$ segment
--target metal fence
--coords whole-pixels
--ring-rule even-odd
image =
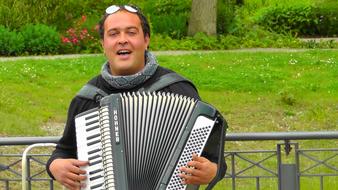
[[[228,168],[225,179],[230,185],[232,190],[240,189],[241,180],[252,180],[256,190],[265,189],[292,190],[299,190],[301,178],[317,178],[320,186],[312,188],[323,190],[327,178],[335,178],[331,181],[338,181],[338,161],[337,157],[338,151],[337,145],[338,131],[320,132],[296,132],[262,133],[231,133],[226,135],[226,141],[231,141],[235,142],[244,141],[277,141],[274,149],[270,150],[226,151],[224,155],[227,162]],[[49,156],[51,149],[43,150],[49,153],[28,153],[34,148],[44,146],[54,146],[60,137],[5,137],[0,139],[0,189],[32,189],[56,189],[61,187],[55,185],[54,181],[47,176],[45,170],[45,163]],[[322,148],[314,147],[310,149],[301,149],[298,142],[293,141],[308,140],[315,140],[318,139],[333,139],[334,148]],[[25,150],[22,154],[16,153],[14,154],[6,153],[18,146]],[[267,184],[263,185],[264,182],[271,186],[267,188]],[[320,152],[320,157],[317,156]]]

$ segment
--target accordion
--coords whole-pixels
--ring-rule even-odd
[[[133,93],[112,94],[103,98],[100,102],[100,106],[77,115],[75,119],[78,160],[89,160],[89,165],[81,168],[87,171],[86,187],[82,189],[126,190],[131,189],[155,190],[159,189],[174,190],[185,190],[187,185],[183,185],[179,176],[181,166],[186,166],[191,159],[193,153],[201,155],[211,133],[217,128],[224,131],[224,126],[219,123],[225,121],[216,109],[206,103],[187,97],[170,93],[139,92]]]

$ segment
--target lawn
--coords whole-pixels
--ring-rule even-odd
[[[158,60],[161,65],[176,71],[193,81],[197,86],[203,100],[212,104],[218,108],[229,122],[229,132],[295,131],[337,130],[338,118],[337,108],[338,104],[338,69],[337,62],[338,50],[311,50],[303,52],[223,52],[203,54],[199,53],[189,55],[165,56],[158,56]],[[0,62],[0,119],[1,125],[0,136],[31,136],[50,135],[43,127],[51,123],[65,123],[68,105],[71,99],[87,80],[100,72],[101,66],[105,59],[101,56],[92,56],[90,57],[43,60],[36,60],[30,59]]]
[[[193,81],[196,85],[203,100],[212,104],[219,109],[227,120],[229,125],[228,132],[262,132],[285,131],[310,131],[337,130],[338,122],[338,50],[306,50],[308,51],[292,52],[283,51],[277,52],[247,52],[243,51],[235,52],[198,53],[186,55],[161,55],[157,57],[160,64],[178,72]],[[93,76],[99,73],[102,65],[105,60],[103,56],[89,56],[77,58],[47,59],[0,60],[0,136],[38,136],[61,135],[62,126],[66,119],[67,109],[71,99],[82,86]],[[226,144],[226,150],[274,149],[276,142],[230,142]],[[337,141],[307,141],[302,144],[302,148],[311,147],[324,147],[328,148],[337,147]],[[311,187],[314,181],[304,182],[303,187]],[[256,186],[254,184],[243,182],[244,188]],[[221,182],[228,187],[232,186],[228,182]],[[218,184],[219,189],[223,189],[222,184]],[[333,179],[329,184],[336,184]],[[261,189],[271,189],[271,187],[264,187]]]

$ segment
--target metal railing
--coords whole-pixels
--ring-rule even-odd
[[[262,189],[262,181],[267,179],[276,180],[276,185],[272,185],[271,189],[287,190],[291,189],[300,190],[300,178],[309,177],[315,177],[320,179],[319,187],[314,189],[324,190],[324,178],[333,177],[337,182],[338,174],[338,148],[324,148],[300,149],[298,142],[291,142],[291,140],[337,139],[338,139],[338,131],[321,131],[319,132],[288,132],[266,133],[230,133],[226,135],[226,141],[263,141],[267,140],[272,141],[283,141],[276,143],[276,150],[225,151],[224,155],[227,161],[228,169],[225,177],[229,182],[233,190],[238,189],[239,184],[241,179],[253,180],[257,190]],[[14,185],[16,190],[21,184],[23,189],[34,189],[33,184],[38,182],[45,182],[48,189],[54,189],[55,183],[46,174],[44,167],[49,154],[29,154],[28,152],[33,146],[29,146],[24,153],[24,159],[22,159],[22,154],[7,154],[0,150],[0,188],[11,189]],[[9,148],[21,145],[25,146],[30,145],[37,146],[38,143],[56,143],[60,137],[0,137],[0,148]],[[288,155],[293,154],[293,163],[285,163],[285,159],[283,156],[283,151]],[[324,157],[319,158],[310,153],[323,153]],[[302,164],[303,159],[311,160],[311,164]],[[314,171],[320,166],[325,167],[325,171]],[[35,162],[34,171],[30,169]],[[253,171],[256,167],[260,172]],[[22,161],[22,170],[20,165]]]

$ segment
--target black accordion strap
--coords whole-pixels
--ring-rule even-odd
[[[100,101],[102,97],[109,95],[101,89],[95,86],[88,83],[87,84],[83,86],[77,94],[77,96],[88,99],[95,100],[97,102],[99,102]]]
[[[223,160],[222,157],[224,157],[224,145],[225,131],[227,127],[227,123],[226,122],[220,114],[219,117],[218,121],[221,128],[221,134],[219,143],[220,143],[219,147],[219,151],[217,167],[217,173],[215,177],[209,184],[206,189],[207,190],[211,190],[216,184],[219,180],[222,180],[218,178],[221,174],[221,168]]]
[[[154,92],[162,89],[172,84],[179,82],[185,82],[189,83],[192,87],[194,87],[196,91],[198,91],[197,90],[193,83],[187,79],[181,76],[176,73],[168,73],[164,75],[163,75],[160,77],[153,83],[140,89],[139,91],[143,91]]]

